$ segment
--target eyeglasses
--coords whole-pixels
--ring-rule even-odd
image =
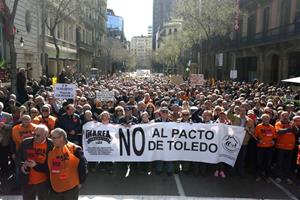
[[[45,109],[40,110],[43,112],[48,112],[50,110]]]
[[[189,114],[182,114],[182,116],[189,116]]]
[[[36,111],[32,111],[29,113],[35,114],[39,112]]]

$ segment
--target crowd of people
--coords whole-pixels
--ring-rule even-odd
[[[18,95],[11,94],[9,89],[0,85],[0,176],[7,174],[12,163],[15,168],[14,172],[17,177],[16,185],[22,188],[23,199],[34,199],[36,194],[41,199],[47,199],[50,191],[51,199],[74,199],[78,198],[79,186],[84,182],[87,172],[87,162],[83,154],[81,146],[82,140],[82,127],[85,123],[95,120],[105,124],[111,123],[122,125],[126,127],[141,123],[173,122],[184,123],[221,123],[244,127],[246,132],[235,166],[232,168],[223,163],[212,165],[196,162],[170,162],[156,161],[149,163],[89,163],[89,168],[91,172],[106,171],[111,174],[123,167],[149,174],[160,174],[166,171],[169,176],[175,173],[183,173],[194,176],[207,175],[224,178],[228,176],[245,176],[251,174],[259,181],[264,178],[267,182],[272,175],[278,183],[284,181],[289,184],[293,184],[300,173],[300,155],[298,155],[298,148],[300,141],[300,113],[299,109],[300,92],[284,86],[275,86],[257,81],[251,83],[227,81],[207,82],[203,85],[193,85],[188,82],[173,84],[168,77],[151,76],[147,78],[120,76],[103,77],[96,81],[89,82],[84,76],[73,82],[77,85],[76,98],[61,101],[54,98],[53,87],[47,77],[43,77],[39,82],[24,79],[20,70],[21,83],[18,84]],[[96,91],[113,91],[115,95],[115,101],[103,102],[96,98]],[[63,75],[58,78],[58,83],[71,83],[72,79]]]

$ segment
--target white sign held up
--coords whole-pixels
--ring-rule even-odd
[[[236,79],[237,77],[237,70],[231,70],[230,73],[230,78],[232,79]]]
[[[76,94],[76,88],[77,88],[75,84],[65,84],[57,83],[56,85],[55,83],[54,92],[54,97],[57,99],[62,99],[60,100],[67,99],[74,99]]]
[[[97,91],[96,94],[96,99],[102,101],[106,102],[109,101],[113,101],[115,100],[114,96],[114,92],[112,91]]]

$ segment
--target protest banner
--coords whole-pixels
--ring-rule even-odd
[[[67,99],[74,99],[76,94],[76,88],[77,88],[75,84],[64,84],[56,83],[54,87],[54,97],[57,99],[62,99],[60,100]]]
[[[223,162],[233,166],[237,157],[244,138],[245,132],[242,127],[225,125],[226,124],[203,124],[177,123],[173,122],[165,123],[155,123],[135,125],[129,128],[119,125],[112,124],[104,125],[99,122],[88,122],[83,127],[83,135],[82,140],[84,153],[88,161],[99,162],[146,162],[158,160],[169,161],[190,161],[212,163],[216,163]]]
[[[114,101],[115,100],[114,96],[114,92],[112,91],[96,91],[96,99],[104,102],[110,101]]]

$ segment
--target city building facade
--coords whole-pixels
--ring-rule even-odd
[[[152,55],[152,37],[150,36],[136,36],[131,39],[130,48],[130,54],[135,58],[136,62],[136,69],[150,69],[151,65]]]
[[[115,15],[114,11],[111,9],[107,9],[107,31],[108,37],[110,37],[120,39],[123,41],[125,37],[124,34],[124,21],[122,17]]]
[[[224,54],[223,59],[224,66],[218,67],[215,63],[214,71],[210,71],[203,66],[208,75],[206,77],[214,77],[218,79],[229,79],[230,70],[237,70],[237,79],[241,81],[252,81],[255,79],[270,83],[279,82],[283,79],[300,76],[300,0],[271,0],[267,1],[263,0],[259,1],[249,0],[241,0],[239,1],[242,14],[240,17],[238,31],[234,32],[232,41],[230,41],[230,46],[218,52]]]
[[[163,27],[163,25],[171,19],[174,9],[176,5],[176,0],[153,0],[153,17],[152,36],[152,48],[156,50],[157,46],[158,35]]]
[[[38,5],[35,0],[29,0],[25,1],[19,1],[15,18],[15,45],[17,56],[17,68],[25,68],[27,73],[27,78],[39,78],[41,75],[41,69],[39,47],[38,43],[40,31],[40,10]],[[5,82],[8,82],[7,78],[9,73],[10,64],[10,60],[9,49],[5,29],[3,23],[0,18],[0,46],[1,72],[0,79]],[[12,9],[14,1],[12,0],[6,1],[8,8]]]

